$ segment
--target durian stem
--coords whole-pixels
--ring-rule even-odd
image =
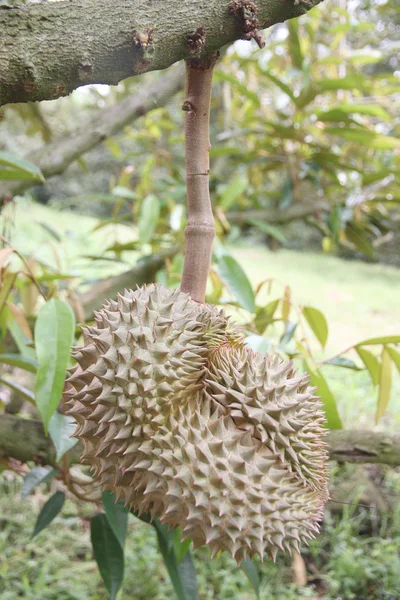
[[[186,63],[186,86],[185,99],[182,109],[186,111],[185,124],[185,151],[188,215],[188,224],[185,230],[186,246],[184,265],[181,287],[182,291],[190,294],[193,300],[204,303],[207,280],[210,267],[213,241],[215,234],[215,229],[209,191],[209,152],[210,148],[209,133],[209,119],[213,69],[218,55],[214,55],[203,59],[189,59]]]

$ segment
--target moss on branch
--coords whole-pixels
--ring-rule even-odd
[[[191,0],[187,3],[180,0],[169,0],[167,11],[165,0],[155,0],[151,2],[118,0],[62,0],[57,2],[40,2],[0,7],[0,105],[8,103],[47,100],[64,96],[80,86],[92,83],[116,84],[125,78],[152,70],[164,69],[176,62],[193,55],[193,32],[202,30],[200,53],[209,54],[237,39],[253,37],[262,44],[259,30],[305,13],[323,0],[259,0],[252,2],[254,17],[253,29],[245,8],[241,11],[239,5],[248,3],[236,0],[233,7],[231,0]]]

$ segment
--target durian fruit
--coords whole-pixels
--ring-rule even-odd
[[[154,284],[119,295],[117,301],[108,301],[96,316],[96,326],[84,328],[84,345],[75,351],[76,365],[69,380],[70,410],[78,424],[75,435],[84,442],[83,460],[90,464],[101,486],[111,491],[140,513],[148,512],[170,526],[181,526],[184,538],[191,538],[196,546],[208,544],[213,555],[222,549],[230,552],[238,562],[249,556],[266,554],[275,559],[278,550],[299,549],[299,543],[315,536],[327,497],[327,455],[324,434],[324,417],[320,401],[314,396],[306,375],[296,375],[291,364],[275,355],[264,356],[247,348],[240,333],[220,309],[195,302],[186,294]]]

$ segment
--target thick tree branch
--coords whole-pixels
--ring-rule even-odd
[[[127,77],[153,70],[164,69],[180,59],[189,58],[199,50],[210,54],[226,44],[240,38],[260,40],[259,30],[305,13],[322,0],[221,0],[191,0],[187,3],[180,0],[150,0],[64,0],[55,2],[38,2],[0,8],[0,105],[12,102],[19,102],[47,100],[66,95],[79,86],[91,83],[116,84]],[[205,35],[199,48],[192,34],[199,28],[204,29]],[[244,17],[256,3],[258,9],[252,20]]]
[[[26,157],[40,168],[43,174],[47,178],[63,173],[70,164],[81,156],[120,131],[127,125],[156,107],[165,105],[172,96],[183,87],[184,77],[184,64],[172,68],[161,77],[115,105],[110,106],[100,110],[92,120],[72,131],[67,135],[54,139],[51,143],[47,143]],[[32,185],[32,181],[6,182],[0,183],[0,205],[2,198],[19,193]]]
[[[0,420],[0,459],[13,458],[25,462],[32,461],[39,464],[45,464],[56,465],[56,450],[50,437],[45,435],[43,425],[41,421],[33,419],[24,419],[15,415],[3,414]],[[75,446],[70,452],[71,461],[75,463],[79,462],[79,458],[81,451],[81,447]]]
[[[144,258],[140,261],[130,270],[110,278],[102,280],[95,284],[85,293],[80,296],[80,302],[83,304],[85,320],[90,320],[93,316],[93,312],[100,309],[105,300],[110,297],[114,297],[119,292],[123,292],[124,289],[133,289],[138,286],[154,281],[156,273],[164,266],[166,260],[173,257],[181,248],[175,245],[157,254]]]
[[[330,459],[342,462],[369,463],[381,463],[396,466],[400,466],[400,433],[394,433],[378,432],[358,430],[336,430],[329,432],[327,442],[328,440]]]
[[[329,448],[330,460],[360,463],[380,463],[395,466],[400,466],[400,433],[394,433],[376,432],[364,430],[335,430],[329,432],[327,439]],[[43,426],[40,421],[31,419],[27,420],[14,415],[2,414],[0,421],[0,459],[12,458],[25,462],[32,461],[43,464],[55,464],[55,450],[50,437],[45,437]],[[69,454],[72,462],[79,462],[79,457],[82,449],[79,443]]]

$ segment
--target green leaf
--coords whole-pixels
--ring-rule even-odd
[[[243,154],[243,149],[235,147],[223,146],[216,146],[211,149],[209,155],[210,153],[210,158],[222,156],[239,156]]]
[[[291,341],[296,330],[298,323],[291,322],[286,320],[285,325],[285,329],[283,334],[280,340],[280,346],[284,347],[287,344]]]
[[[246,222],[256,227],[261,231],[274,238],[282,243],[286,243],[286,238],[279,228],[263,221],[259,221],[251,218],[246,220]]]
[[[375,419],[377,424],[385,412],[389,402],[390,398],[391,387],[392,379],[392,366],[391,359],[390,355],[384,346],[382,353],[382,357],[379,381],[379,389],[376,415]]]
[[[241,306],[251,313],[255,312],[255,300],[253,291],[250,283],[244,271],[237,261],[230,255],[224,254],[218,258],[218,268],[220,276],[236,299]]]
[[[180,568],[174,548],[174,530],[169,530],[167,525],[162,525],[158,519],[151,520],[150,514],[141,514],[139,517],[138,512],[130,511],[141,520],[152,525],[156,531],[158,540],[159,548],[176,594],[179,600],[197,600],[197,594],[193,596],[193,583],[192,578],[196,576],[193,569],[189,582],[181,578]],[[190,553],[188,552],[180,565]]]
[[[347,358],[343,357],[336,357],[332,359],[324,362],[325,365],[330,365],[337,366],[354,370],[358,371],[363,370],[358,366],[351,360]]]
[[[116,501],[116,496],[111,492],[105,490],[102,494],[102,500],[106,516],[109,524],[116,537],[120,544],[122,549],[124,548],[128,521],[129,507],[124,505],[124,501]]]
[[[0,312],[2,311],[8,299],[9,294],[10,294],[18,274],[18,273],[6,271],[2,273],[0,291]]]
[[[247,558],[248,559],[243,560],[240,566],[243,570],[248,578],[256,594],[256,597],[259,598],[260,596],[259,592],[260,588],[261,580],[258,568],[252,560]]]
[[[276,76],[270,71],[263,71],[263,74],[269,79],[284,93],[293,101],[296,102],[296,98],[293,92],[291,87]]]
[[[179,564],[182,561],[189,549],[192,541],[189,539],[182,540],[182,528],[178,526],[174,532],[174,550]]]
[[[41,531],[50,524],[61,510],[65,501],[65,495],[62,491],[58,491],[50,497],[43,507],[39,515],[33,532],[32,537],[34,537]]]
[[[343,89],[348,90],[356,89],[358,92],[364,88],[368,87],[369,83],[368,79],[361,75],[352,74],[342,78],[336,78],[323,79],[316,82],[316,84],[320,91],[334,91]]]
[[[44,483],[52,479],[56,474],[58,470],[48,466],[40,466],[34,468],[27,473],[23,480],[22,488],[21,497],[24,498],[30,494],[37,485]]]
[[[48,233],[58,242],[59,242],[63,241],[60,235],[52,226],[45,222],[39,221],[38,220],[39,225]]]
[[[320,396],[323,403],[327,420],[327,427],[330,429],[341,429],[343,426],[338,411],[335,399],[325,379],[320,370],[311,370],[307,364],[307,369],[310,375],[310,384],[317,387],[317,395]]]
[[[287,22],[288,32],[289,32],[288,43],[289,52],[291,57],[292,62],[295,67],[300,70],[302,69],[303,61],[303,55],[300,42],[299,33],[299,25],[298,20],[294,19]]]
[[[160,213],[160,204],[158,199],[155,195],[151,194],[144,198],[143,202],[142,202],[139,220],[139,239],[142,244],[149,242],[152,237],[157,225]]]
[[[400,140],[397,138],[383,135],[370,131],[364,129],[347,127],[333,127],[325,129],[326,133],[333,135],[337,135],[346,140],[359,143],[370,148],[384,150],[395,149],[400,147]]]
[[[77,438],[70,438],[76,428],[76,424],[73,418],[71,417],[55,411],[50,420],[48,430],[51,438],[56,448],[56,461],[59,462],[65,453],[77,444],[78,440]]]
[[[122,584],[124,575],[124,553],[122,548],[109,523],[105,514],[98,514],[91,518],[91,540],[95,559],[99,568],[104,583],[110,595],[110,600],[115,600],[118,592]]]
[[[139,243],[137,240],[129,242],[123,243],[121,243],[117,242],[107,247],[104,251],[105,252],[114,252],[118,255],[119,255],[124,251],[134,251],[138,249]]]
[[[400,343],[400,335],[394,335],[392,336],[384,336],[380,337],[370,338],[361,342],[357,344],[357,348],[360,346],[368,345],[385,344],[396,344]]]
[[[4,152],[0,152],[0,165],[3,165],[7,168],[0,169],[0,179],[30,179],[38,181],[44,181],[43,175],[40,169],[35,165],[29,161],[16,157],[11,154]]]
[[[325,317],[322,312],[317,309],[313,307],[304,307],[302,312],[310,327],[320,343],[323,348],[326,343],[328,336],[328,325]]]
[[[130,199],[134,200],[138,198],[138,194],[127,188],[122,186],[115,186],[112,191],[112,195],[116,196]]]
[[[180,562],[178,567],[185,595],[186,600],[198,600],[198,587],[196,573],[191,553],[188,551]]]
[[[395,350],[394,348],[388,347],[386,349],[395,365],[400,373],[400,353]]]
[[[341,104],[330,110],[317,112],[317,116],[319,120],[330,121],[340,120],[350,114],[357,114],[373,116],[385,120],[389,120],[390,116],[385,109],[377,104]]]
[[[17,367],[32,373],[36,373],[38,366],[37,362],[32,358],[25,356],[21,354],[13,354],[0,354],[0,363],[7,364],[11,366]]]
[[[282,318],[285,322],[288,321],[290,315],[291,305],[291,289],[287,284],[285,287],[284,294],[282,299],[282,303],[281,312]]]
[[[280,302],[280,299],[277,299],[270,302],[262,308],[257,308],[256,316],[254,320],[254,324],[257,330],[262,335],[269,324],[270,325],[274,320],[273,318],[276,311]]]
[[[24,386],[13,381],[8,380],[3,377],[0,377],[0,383],[7,386],[12,390],[16,392],[30,402],[34,404],[35,402],[35,396],[33,392]]]
[[[258,107],[260,106],[260,99],[257,93],[253,91],[249,90],[246,84],[240,82],[235,76],[220,70],[216,70],[214,74],[214,82],[224,81],[229,83],[244,96],[250,100],[254,104]]]
[[[75,318],[71,307],[61,300],[51,299],[40,310],[36,321],[34,334],[37,357],[39,365],[35,389],[36,402],[43,421],[46,433],[48,429],[50,419],[58,405],[62,395],[70,351],[75,329]]]
[[[77,276],[73,274],[57,273],[43,273],[42,275],[36,276],[36,281],[40,283],[43,282],[49,282],[66,280],[75,278]]]
[[[237,175],[225,189],[220,196],[218,203],[222,210],[227,211],[233,205],[237,198],[239,198],[248,187],[248,181],[247,177]]]
[[[371,377],[374,386],[378,385],[379,381],[380,365],[378,358],[369,351],[358,346],[355,348],[360,358],[364,364],[368,371]]]
[[[377,181],[384,179],[389,175],[393,173],[399,176],[400,174],[399,170],[394,170],[386,168],[379,170],[365,173],[365,171],[362,175],[362,181],[363,185],[368,185]]]
[[[173,540],[173,532],[168,530],[167,525],[162,525],[158,520],[152,521],[152,524],[156,530],[160,551],[161,553],[175,591],[180,600],[186,600],[186,596],[182,580],[180,575],[178,562],[174,551]]]
[[[30,327],[22,310],[16,307],[11,311],[11,303],[9,302],[7,308],[10,314],[11,319],[8,319],[7,326],[18,349],[20,354],[29,358],[35,359],[35,352],[33,347],[33,340],[31,339],[31,335]]]

